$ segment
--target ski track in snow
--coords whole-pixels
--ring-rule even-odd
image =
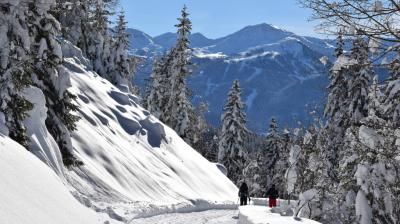
[[[189,224],[187,223],[194,224],[236,224],[238,220],[237,218],[238,214],[238,210],[208,210],[208,211],[188,213],[173,213],[155,216],[148,218],[144,218],[132,220],[129,224]]]

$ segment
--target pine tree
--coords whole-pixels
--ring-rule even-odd
[[[348,70],[343,66],[342,61],[347,60],[346,56],[343,53],[343,39],[340,34],[337,39],[337,46],[335,50],[335,55],[337,59],[334,66],[330,69],[330,84],[328,87],[328,98],[324,113],[325,116],[338,126],[343,127],[347,126],[345,118],[344,105],[347,98],[347,83],[346,78]]]
[[[341,198],[347,202],[340,208],[341,217],[342,221],[348,223],[356,221],[356,200],[365,195],[365,192],[360,192],[355,177],[358,167],[362,164],[361,157],[366,153],[364,147],[360,144],[359,133],[362,120],[368,116],[368,101],[369,87],[372,75],[373,74],[368,56],[368,47],[365,41],[360,37],[354,40],[350,58],[355,61],[350,67],[348,99],[349,105],[347,109],[347,115],[350,120],[350,126],[347,128],[344,140],[345,145],[343,149],[340,153],[339,180],[339,185],[338,200]]]
[[[366,117],[368,113],[367,108],[368,87],[369,87],[373,73],[371,69],[371,63],[368,57],[368,46],[366,42],[360,37],[355,39],[353,43],[353,47],[351,51],[350,58],[356,62],[350,67],[350,71],[348,91],[348,97],[349,105],[347,109],[347,115],[350,119],[351,124],[355,124],[359,123],[362,118]]]
[[[369,90],[368,99],[368,116],[361,121],[362,125],[359,129],[359,138],[357,144],[360,145],[359,159],[356,173],[356,177],[358,188],[358,195],[366,197],[367,204],[363,204],[357,203],[356,211],[361,209],[370,208],[372,215],[372,223],[396,223],[396,219],[393,215],[394,213],[392,204],[395,204],[393,199],[397,196],[395,191],[390,187],[395,184],[396,172],[396,164],[392,158],[396,157],[397,151],[393,145],[395,145],[393,136],[394,132],[384,119],[382,119],[381,104],[382,94],[378,85],[378,80],[376,75]],[[370,218],[369,217],[360,217],[364,219]]]
[[[283,155],[283,143],[280,134],[278,130],[278,126],[277,122],[275,118],[271,118],[269,126],[268,133],[265,140],[266,144],[265,149],[263,149],[263,169],[264,177],[262,181],[261,186],[265,191],[270,188],[272,184],[276,185],[280,192],[280,196],[284,192],[285,186],[284,175],[281,174],[286,172],[287,167],[280,167],[281,159],[284,160]]]
[[[153,68],[152,72],[150,76],[150,84],[148,92],[148,96],[146,98],[147,109],[154,115],[158,118],[165,123],[167,115],[165,110],[170,97],[170,83],[168,71],[169,66],[170,62],[170,58],[164,55],[164,56],[154,62]]]
[[[228,171],[228,176],[234,183],[238,184],[240,180],[244,180],[243,171],[247,163],[248,153],[244,146],[244,142],[248,133],[248,132],[245,126],[246,122],[244,110],[244,105],[241,99],[241,91],[238,80],[235,80],[231,89],[228,94],[228,98],[223,110],[223,114],[221,118],[222,126],[219,141],[218,161],[224,165],[225,165]]]
[[[329,121],[326,129],[328,137],[325,152],[326,164],[328,175],[334,180],[337,174],[335,173],[338,163],[338,154],[343,147],[343,140],[345,132],[349,124],[349,121],[346,110],[347,106],[348,81],[349,70],[345,63],[348,59],[343,50],[344,42],[341,34],[339,33],[337,40],[337,46],[335,50],[336,61],[330,71],[330,83],[328,87],[328,99],[324,111],[324,115]]]
[[[176,131],[178,135],[182,137],[187,143],[193,143],[194,125],[190,118],[193,108],[188,98],[188,90],[186,82],[187,77],[190,73],[190,49],[189,45],[190,43],[189,38],[191,31],[191,21],[189,20],[186,6],[185,5],[181,12],[181,18],[179,18],[179,24],[176,24],[178,36],[177,43],[166,57],[171,58],[171,63],[168,67],[168,74],[170,85],[169,98],[164,112],[167,116],[164,118],[166,123]]]
[[[127,32],[127,23],[125,20],[125,15],[122,10],[119,16],[118,15],[117,25],[115,29],[114,34],[115,41],[112,47],[113,54],[112,57],[114,61],[112,62],[115,67],[115,71],[112,78],[113,82],[118,85],[124,85],[128,86],[131,91],[133,91],[133,87],[132,83],[133,79],[133,70],[135,66],[134,63],[135,62],[134,58],[128,55],[129,41],[129,35]]]
[[[392,195],[392,206],[393,204],[392,217],[395,223],[400,223],[400,192],[399,188],[400,184],[400,161],[398,156],[400,151],[398,145],[395,141],[399,141],[399,135],[398,131],[400,126],[400,102],[399,98],[400,94],[400,55],[397,50],[397,56],[391,63],[389,70],[391,75],[388,79],[383,87],[384,89],[384,93],[382,96],[382,116],[386,121],[386,126],[384,129],[386,133],[385,138],[384,150],[383,150],[382,154],[386,155],[386,163],[391,164],[394,171],[394,181],[389,186],[389,190]]]
[[[200,135],[200,140],[195,143],[193,147],[195,149],[205,158],[211,162],[217,162],[218,160],[217,155],[218,157],[218,141],[217,134],[218,136],[218,131],[216,128],[209,124],[207,124],[207,125],[201,136]]]
[[[27,148],[29,147],[29,140],[26,134],[26,128],[23,123],[24,119],[28,116],[28,112],[33,108],[32,104],[24,98],[23,93],[25,88],[31,84],[30,69],[31,65],[30,56],[30,42],[28,26],[25,12],[26,12],[25,6],[19,2],[9,1],[4,1],[0,3],[0,92],[0,110],[4,115],[10,138]]]
[[[247,164],[244,169],[243,172],[244,177],[247,184],[249,188],[249,196],[252,197],[261,197],[265,196],[265,188],[263,188],[260,184],[262,181],[263,175],[266,175],[263,172],[262,166],[263,162],[263,156],[259,150],[256,151],[251,153],[249,153]]]
[[[300,153],[302,152],[301,145],[302,141],[302,136],[299,135],[302,131],[301,127],[296,129],[294,129],[288,145],[289,149],[288,163],[288,167],[285,173],[286,183],[286,188],[288,196],[288,199],[291,199],[293,195],[294,196],[298,196],[304,189],[301,188],[299,183],[301,176],[302,172],[301,171],[302,164],[300,160]]]
[[[298,181],[296,184],[296,188],[300,194],[301,193],[307,191],[307,190],[315,188],[317,177],[316,179],[316,174],[315,169],[317,166],[318,160],[318,150],[317,143],[319,130],[315,124],[312,124],[307,130],[303,138],[303,142],[301,144],[301,151],[300,151],[297,163],[298,175]]]
[[[60,25],[53,15],[49,13],[51,8],[55,5],[55,1],[49,0],[47,2],[33,3],[29,5],[30,17],[29,15],[30,31],[32,38],[32,52],[35,56],[33,59],[33,76],[34,84],[42,90],[46,98],[46,105],[48,109],[48,115],[46,121],[46,125],[50,133],[57,142],[62,154],[64,165],[68,167],[75,165],[81,165],[81,162],[76,159],[72,152],[72,146],[70,132],[76,130],[76,122],[80,119],[72,113],[77,110],[77,106],[72,102],[76,97],[67,90],[69,81],[69,74],[62,65],[63,58],[60,44],[56,38],[60,30]]]
[[[209,151],[214,150],[209,148],[208,148],[210,143],[211,145],[214,141],[213,140],[213,131],[209,131],[213,129],[206,121],[205,114],[208,109],[208,105],[205,103],[200,103],[195,109],[190,112],[189,117],[192,131],[191,142],[190,142],[193,148],[194,148],[203,155],[202,151],[203,153],[204,151],[204,155],[213,154]],[[203,148],[207,146],[207,148]]]
[[[338,212],[339,205],[343,203],[342,198],[338,199],[337,195],[337,187],[339,181],[337,175],[339,163],[338,152],[332,151],[331,143],[332,135],[332,131],[325,127],[320,128],[317,136],[316,149],[317,154],[316,158],[319,160],[314,164],[310,164],[309,169],[314,170],[315,175],[316,179],[314,188],[317,190],[318,194],[316,199],[315,206],[317,210],[313,215],[313,219],[319,221],[323,223],[328,223],[337,221],[339,213]],[[332,165],[332,161],[337,163],[337,167]],[[337,162],[331,159],[336,157]],[[340,150],[343,148],[339,148]]]
[[[113,64],[109,64],[109,62],[114,61],[110,59],[111,50],[110,48],[112,45],[112,39],[110,35],[108,25],[109,23],[108,18],[112,13],[110,12],[106,3],[104,0],[97,0],[94,4],[90,4],[89,8],[89,15],[87,24],[89,27],[86,34],[86,39],[87,47],[86,54],[88,58],[92,61],[94,71],[98,73],[101,76],[111,81],[112,80],[108,72],[113,70]]]
[[[350,86],[349,79],[351,71],[350,66],[351,58],[345,54],[343,49],[344,45],[344,40],[340,31],[337,40],[337,45],[335,51],[336,60],[330,71],[330,84],[328,87],[328,97],[324,112],[324,116],[328,119],[325,127],[321,128],[317,136],[316,143],[318,161],[314,168],[316,178],[314,187],[318,192],[316,207],[322,213],[316,212],[314,218],[322,222],[330,222],[337,220],[340,201],[344,201],[336,190],[339,183],[339,173],[340,157],[345,149],[344,142],[346,131],[350,124],[350,115],[348,112],[350,102],[349,97],[349,90]],[[307,145],[303,146],[307,148]]]
[[[383,99],[383,106],[385,109],[384,113],[387,120],[391,122],[394,128],[400,127],[400,53],[398,53],[395,59],[391,62],[390,67],[390,71],[391,75],[386,84]]]
[[[89,20],[90,8],[93,1],[89,0],[56,0],[57,6],[54,10],[55,16],[61,25],[61,32],[63,37],[79,48],[86,54],[88,46],[88,35],[90,31],[90,25]]]

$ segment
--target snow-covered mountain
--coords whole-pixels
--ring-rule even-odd
[[[194,91],[194,102],[204,101],[209,104],[208,120],[214,125],[218,125],[222,108],[225,102],[228,90],[234,79],[239,79],[244,92],[242,97],[247,106],[248,124],[250,128],[258,132],[265,132],[269,118],[274,115],[281,124],[293,125],[298,121],[307,122],[308,114],[314,105],[321,106],[325,88],[328,82],[328,67],[320,62],[320,57],[326,56],[331,59],[334,41],[301,36],[265,23],[246,27],[228,36],[212,40],[198,33],[192,34],[191,39],[191,46],[194,50],[193,59],[196,65],[193,75],[189,79],[190,88]],[[143,86],[151,71],[151,63],[157,55],[168,50],[176,40],[176,34],[166,33],[152,39],[153,43],[159,46],[156,50],[143,52],[142,56],[148,57],[147,62],[140,68],[136,78],[136,83]],[[140,49],[144,46],[135,44],[134,36],[131,41],[133,49]]]
[[[112,223],[127,222],[133,218],[177,211],[183,212],[214,208],[233,208],[235,203],[237,188],[216,166],[208,161],[188,145],[172,130],[160,122],[147,111],[139,106],[137,97],[128,93],[122,86],[118,88],[91,71],[91,67],[78,48],[63,42],[64,68],[71,81],[70,91],[76,95],[79,108],[78,114],[81,118],[77,125],[77,129],[73,134],[71,143],[77,158],[83,162],[83,166],[65,170],[57,144],[48,132],[45,125],[47,111],[43,94],[37,87],[29,87],[24,94],[35,105],[25,122],[31,143],[30,150],[35,157],[7,137],[7,129],[4,125],[4,118],[0,112],[0,166],[2,170],[0,177],[0,190],[5,196],[0,204],[0,223]],[[79,201],[91,209],[87,209],[77,202]]]

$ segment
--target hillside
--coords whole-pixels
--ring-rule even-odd
[[[0,133],[0,168],[2,172],[0,172],[0,190],[2,194],[0,206],[0,223],[42,223],[73,224],[77,223],[94,224],[101,224],[106,221],[117,224],[121,222],[114,221],[104,214],[99,214],[79,203],[70,193],[64,184],[56,174],[52,170],[24,148],[7,137]]]
[[[49,207],[55,206],[51,200],[46,200],[46,197],[61,197],[57,203],[64,203],[62,197],[67,197],[64,210],[71,210],[71,216],[79,217],[81,213],[74,213],[74,207],[83,207],[69,195],[68,190],[83,204],[106,217],[125,222],[135,217],[149,216],[169,212],[195,211],[210,208],[233,208],[237,189],[218,169],[215,165],[209,162],[177,136],[175,132],[160,122],[137,104],[137,97],[117,88],[90,70],[90,66],[79,50],[67,42],[63,42],[64,68],[71,80],[70,91],[78,96],[77,102],[81,119],[77,125],[77,129],[73,134],[71,143],[78,158],[85,165],[68,171],[63,168],[57,146],[45,127],[46,109],[43,95],[39,89],[31,87],[27,90],[26,95],[35,106],[26,122],[31,142],[32,152],[53,170],[38,165],[39,161],[25,152],[23,156],[30,158],[16,162],[27,163],[25,173],[18,170],[17,177],[23,181],[32,181],[40,188],[46,189],[46,185],[56,187],[54,194],[47,194],[40,202],[44,212]],[[18,205],[25,202],[22,198],[16,198],[16,203],[10,203],[8,208],[1,210],[19,218],[15,211],[21,210]],[[5,189],[7,193],[20,195],[20,191],[14,193],[8,181],[0,181],[0,189]],[[2,136],[0,145],[11,144],[21,151],[21,147]],[[65,223],[92,223],[81,218],[79,222],[69,221]],[[29,176],[41,172],[36,181]],[[0,124],[0,131],[6,135],[7,130]],[[49,183],[42,179],[40,175],[50,177]],[[22,221],[16,220],[11,223],[26,223],[23,216]],[[34,187],[31,182],[20,184]],[[88,210],[88,221],[93,217]],[[62,223],[46,221],[37,223]],[[38,166],[39,171],[30,171]],[[7,167],[12,164],[1,163]],[[5,175],[14,175],[7,171]],[[27,193],[17,197],[24,197]]]

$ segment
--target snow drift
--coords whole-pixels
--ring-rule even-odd
[[[248,206],[241,206],[239,210],[239,219],[238,224],[262,224],[266,223],[273,224],[301,224],[299,223],[308,224],[321,224],[318,222],[303,218],[296,218],[289,216],[282,216],[278,213],[273,213],[273,209],[263,206],[258,206],[250,205]]]
[[[115,220],[127,222],[133,218],[148,216],[169,212],[185,212],[216,208],[233,208],[236,197],[237,188],[216,166],[205,159],[181,139],[176,133],[138,105],[138,98],[128,93],[124,86],[116,87],[90,70],[91,66],[78,49],[65,41],[63,48],[65,73],[71,78],[71,83],[65,81],[66,85],[71,85],[70,91],[78,97],[77,102],[81,119],[77,125],[77,129],[72,135],[72,144],[74,153],[85,165],[68,171],[64,170],[57,145],[45,128],[46,111],[43,94],[34,87],[28,89],[25,94],[35,105],[30,114],[30,118],[26,120],[27,132],[31,140],[32,152],[61,178],[57,187],[66,194],[67,188],[80,202],[98,212],[107,214]],[[51,201],[42,200],[44,208],[36,212],[45,212],[46,206],[52,207],[54,203],[63,203],[64,198],[48,193],[48,197],[54,196]],[[15,176],[22,179],[31,175],[37,164],[32,157],[24,163],[35,164]],[[7,188],[7,194],[20,194],[20,191],[13,192],[9,185],[13,186],[17,182],[0,182],[1,189]],[[35,179],[37,183],[46,186],[47,179],[42,175]],[[69,203],[58,208],[59,211],[69,211]],[[15,199],[16,205],[24,203],[22,196]],[[0,130],[3,134],[7,133],[7,129],[0,124]],[[81,220],[73,223],[92,223]],[[0,144],[4,144],[5,138],[0,138]],[[78,205],[74,205],[70,208],[73,212]],[[49,174],[54,182],[55,174]],[[0,123],[4,123],[2,117],[0,113]],[[24,183],[28,188],[32,183]],[[45,223],[63,223],[54,221]],[[27,223],[18,221],[10,223]],[[16,207],[10,210],[20,210]],[[61,183],[65,185],[62,190]],[[17,151],[15,157],[19,156]]]
[[[34,223],[49,224],[75,224],[79,223],[92,224],[100,224],[112,221],[104,215],[100,215],[79,203],[70,193],[61,180],[52,170],[24,148],[7,137],[0,133],[0,193],[1,197],[0,210],[0,223],[17,224]],[[118,223],[114,221],[110,223]]]

